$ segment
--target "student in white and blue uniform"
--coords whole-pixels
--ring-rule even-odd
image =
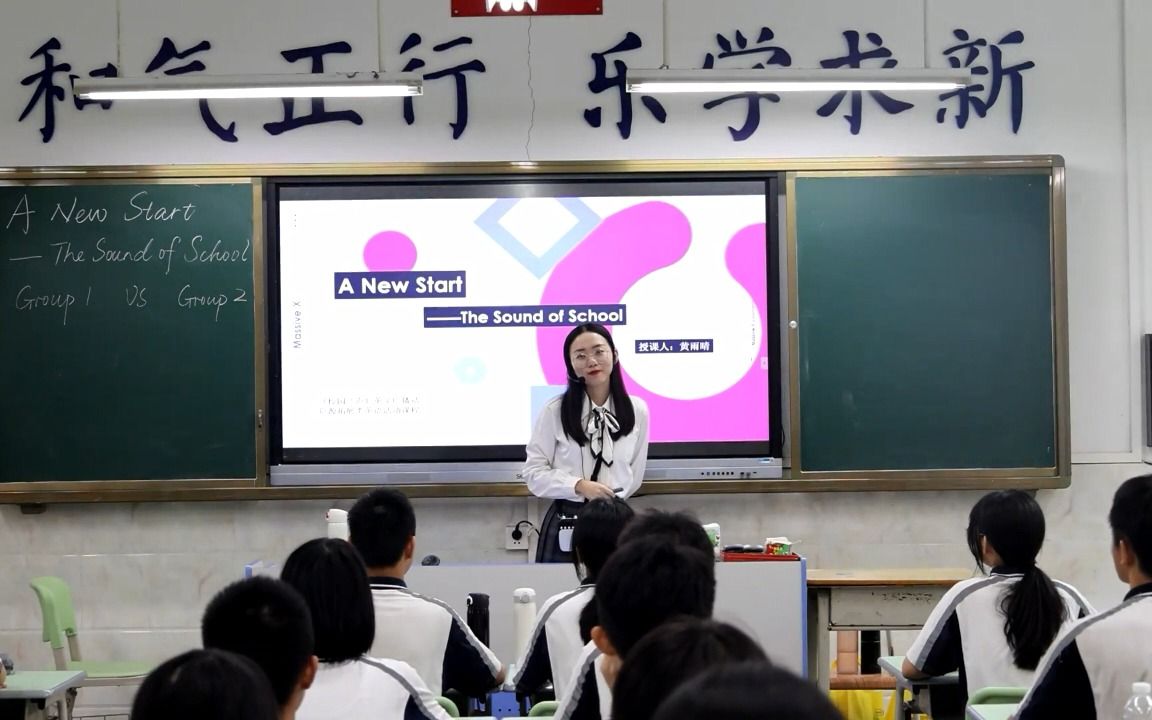
[[[1152,679],[1152,474],[1127,480],[1115,494],[1109,518],[1113,536],[1112,557],[1117,576],[1131,587],[1121,605],[1077,623],[1058,639],[1038,671],[1036,682],[1016,713],[1017,720],[1046,720],[1050,718],[1072,718],[1086,720],[1121,718],[1134,682],[1146,682]]]
[[[971,510],[967,532],[968,546],[982,571],[986,565],[993,567],[988,576],[960,582],[946,593],[908,652],[903,665],[904,676],[915,679],[959,671],[962,698],[984,687],[1003,686],[1025,687],[1031,685],[1036,668],[1058,634],[1076,620],[1094,611],[1082,594],[1068,584],[1050,579],[1035,563],[1045,536],[1045,522],[1042,510],[1029,494],[1016,490],[993,492],[983,497]]]
[[[360,556],[349,543],[339,539],[319,538],[307,542],[295,550],[284,563],[281,579],[298,591],[308,605],[312,621],[319,667],[295,714],[297,720],[448,720],[435,695],[411,665],[402,661],[368,656],[376,630],[372,598],[366,569]]]
[[[581,637],[580,618],[582,612],[594,595],[596,579],[615,548],[621,531],[634,515],[632,508],[620,498],[593,499],[582,509],[573,532],[573,560],[580,583],[576,589],[550,597],[541,607],[527,648],[514,681],[518,695],[531,695],[551,680],[558,698],[567,691],[567,682],[587,641]]]
[[[540,412],[526,450],[527,458],[521,476],[534,496],[554,500],[542,521],[536,562],[571,562],[571,552],[563,547],[559,537],[561,522],[573,522],[586,501],[602,497],[630,498],[641,486],[647,459],[648,441],[648,407],[640,398],[630,396],[626,390],[614,341],[606,328],[600,324],[590,323],[575,327],[565,339],[563,350],[568,379],[566,391],[548,402]]]
[[[414,561],[416,518],[410,502],[402,493],[390,488],[378,488],[361,497],[349,512],[348,519],[351,544],[357,549],[367,565],[375,616],[375,636],[371,652],[375,656],[404,661],[414,667],[435,695],[442,695],[449,688],[471,697],[481,697],[504,682],[505,669],[497,657],[469,628],[465,621],[446,602],[409,590],[405,578]]]

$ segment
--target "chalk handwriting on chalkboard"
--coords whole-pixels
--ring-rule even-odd
[[[230,302],[237,303],[248,303],[247,291],[242,288],[235,288],[233,294],[223,293],[200,293],[189,284],[185,284],[181,289],[177,298],[177,303],[180,307],[191,310],[200,309],[207,309],[213,312],[213,321],[218,323],[221,310]]]
[[[147,306],[148,302],[146,296],[147,288],[133,284],[125,290],[126,301],[129,307],[133,307],[142,308]]]
[[[34,311],[44,309],[56,311],[62,325],[67,326],[69,310],[77,303],[77,297],[68,291],[59,291],[53,292],[37,290],[30,285],[24,285],[16,293],[16,310],[21,311]],[[89,301],[91,294],[91,287],[88,291]]]
[[[222,237],[201,226],[196,202],[174,202],[170,195],[160,203],[145,189],[118,200],[92,202],[92,197],[79,190],[72,194],[65,191],[47,201],[30,192],[9,196],[10,207],[0,208],[0,218],[7,218],[0,231],[5,240],[0,260],[15,268],[28,268],[27,276],[18,275],[5,292],[16,311],[51,318],[50,323],[68,327],[83,319],[82,308],[105,305],[144,311],[170,303],[217,323],[229,305],[248,303],[248,289],[212,286],[201,268],[208,266],[246,265],[251,262],[252,237]],[[38,231],[49,231],[38,240]],[[157,276],[174,280],[157,281]]]

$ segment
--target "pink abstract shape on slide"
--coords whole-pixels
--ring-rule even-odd
[[[682,260],[692,241],[691,224],[679,209],[665,202],[646,202],[610,215],[553,270],[542,296],[542,305],[617,304],[634,284],[646,275]],[[710,397],[691,400],[669,398],[647,390],[622,370],[629,392],[644,399],[650,408],[650,440],[656,442],[764,440],[767,421],[763,400],[768,396],[768,373],[760,367],[760,359],[768,354],[763,331],[756,358],[743,377],[728,389]],[[766,226],[760,223],[745,227],[734,235],[726,248],[725,261],[730,275],[751,295],[762,320],[767,317]],[[563,341],[570,327],[537,327],[538,355],[548,384],[565,385],[567,371],[562,358]]]
[[[414,268],[417,258],[417,249],[412,240],[405,234],[394,231],[384,231],[376,234],[369,239],[363,250],[363,261],[368,270],[376,272],[391,271],[408,271]]]

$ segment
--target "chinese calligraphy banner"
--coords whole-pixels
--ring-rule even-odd
[[[603,0],[451,0],[451,10],[454,17],[546,15],[602,15]]]

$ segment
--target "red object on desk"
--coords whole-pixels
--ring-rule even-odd
[[[801,559],[800,556],[794,553],[783,555],[779,555],[763,553],[748,553],[722,552],[722,560],[725,562],[751,562],[774,561],[797,561]]]

